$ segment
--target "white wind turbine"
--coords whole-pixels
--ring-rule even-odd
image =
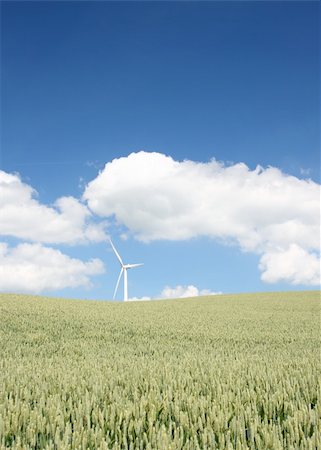
[[[113,299],[115,298],[119,284],[122,275],[123,273],[124,279],[124,302],[128,301],[128,291],[127,274],[127,270],[133,268],[138,267],[143,265],[142,263],[136,264],[124,264],[119,254],[113,244],[110,238],[109,240],[112,248],[121,266],[121,270],[118,278],[113,297]]]

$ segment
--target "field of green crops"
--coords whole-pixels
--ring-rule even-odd
[[[320,374],[320,292],[307,292],[217,296],[182,300],[121,303],[82,301],[0,294],[0,448],[25,449],[225,449],[305,449],[321,449],[320,415],[318,378]]]

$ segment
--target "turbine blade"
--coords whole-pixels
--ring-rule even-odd
[[[127,270],[128,269],[138,267],[144,265],[143,263],[138,263],[140,264],[128,264],[125,266]]]
[[[124,265],[120,256],[113,244],[111,240],[112,239],[109,239],[110,243],[115,254],[117,258],[122,266]]]
[[[119,275],[116,286],[114,292],[113,298],[114,300],[118,289],[118,288],[121,277],[123,273],[123,269],[124,270],[122,266],[120,273],[119,274]]]

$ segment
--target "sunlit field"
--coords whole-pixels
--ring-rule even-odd
[[[318,377],[320,373],[320,292],[307,292],[240,295],[224,295],[191,299],[122,303],[79,301],[27,296],[0,295],[1,338],[0,343],[0,441],[1,449],[201,449],[321,449]]]

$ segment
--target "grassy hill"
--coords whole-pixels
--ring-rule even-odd
[[[320,292],[304,292],[227,295],[167,301],[121,303],[82,301],[15,295],[0,295],[0,448],[27,449],[257,449],[321,449],[320,424],[320,408],[317,404],[320,367]]]

